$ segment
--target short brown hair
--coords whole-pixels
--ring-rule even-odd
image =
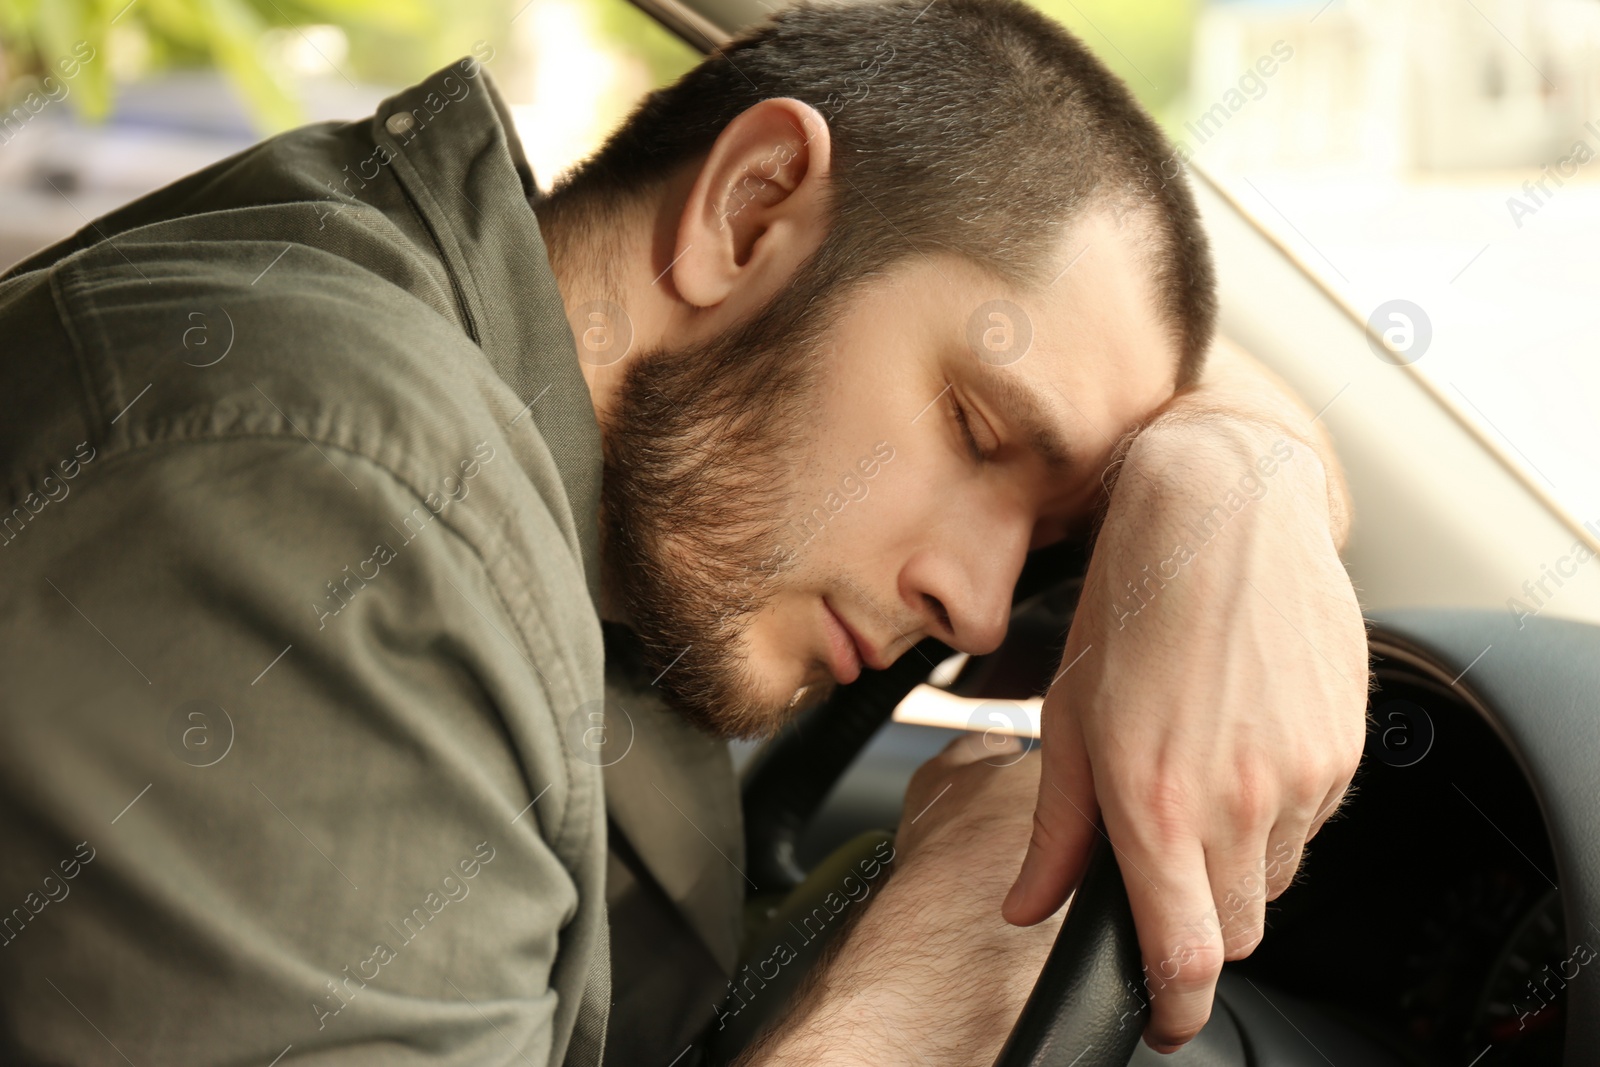
[[[1167,139],[1123,83],[1065,28],[1015,0],[866,0],[847,4],[802,3],[782,10],[711,55],[673,84],[651,93],[597,153],[558,184],[540,215],[576,201],[597,205],[645,188],[708,152],[729,121],[764,98],[792,97],[812,105],[827,119],[832,138],[831,229],[808,267],[815,292],[830,294],[915,252],[958,253],[1018,286],[1041,285],[1060,268],[1053,260],[1065,228],[1094,204],[1137,210],[1153,236],[1148,253],[1161,313],[1180,353],[1179,387],[1197,379],[1215,321],[1215,272],[1195,204]]]

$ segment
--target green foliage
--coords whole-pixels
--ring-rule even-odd
[[[375,32],[424,38],[437,31],[439,16],[430,0],[0,0],[0,41],[7,92],[22,78],[54,74],[65,57],[92,55],[73,76],[70,100],[86,118],[99,119],[110,113],[114,92],[112,74],[120,50],[138,50],[155,66],[216,66],[238,90],[255,121],[264,132],[284,129],[301,121],[300,110],[280,75],[265,63],[258,44],[269,29],[322,24],[340,26],[352,35]]]

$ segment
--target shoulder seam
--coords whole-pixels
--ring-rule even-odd
[[[58,322],[72,347],[75,367],[83,394],[82,400],[86,422],[93,436],[108,437],[108,428],[98,391],[98,383],[89,366],[84,340],[79,331],[75,319],[67,310],[70,302],[62,287],[62,277],[58,267],[65,259],[47,268],[52,302]]]

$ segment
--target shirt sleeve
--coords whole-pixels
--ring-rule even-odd
[[[581,995],[596,935],[574,938],[579,883],[559,844],[573,819],[571,765],[542,676],[569,666],[533,660],[477,550],[382,467],[346,452],[284,437],[155,444],[82,466],[63,494],[0,551],[0,940],[0,1060],[37,1063],[525,1065],[560,1063],[572,1025],[557,1006]]]

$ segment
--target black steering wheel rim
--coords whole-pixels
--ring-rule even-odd
[[[1149,1007],[1142,985],[1142,960],[1130,904],[1115,853],[1103,831],[1095,839],[1085,871],[1058,936],[1010,1036],[995,1061],[997,1067],[1126,1067],[1137,1047]]]

